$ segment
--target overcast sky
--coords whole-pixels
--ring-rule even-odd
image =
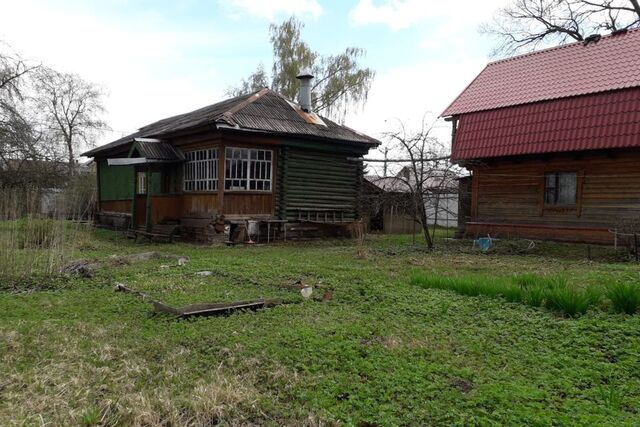
[[[113,131],[105,134],[101,143],[110,141],[153,121],[214,103],[224,98],[224,90],[249,74],[261,63],[270,69],[271,49],[268,39],[269,23],[278,23],[293,14],[304,22],[303,37],[314,49],[324,54],[338,53],[350,45],[365,48],[368,56],[362,62],[377,72],[366,108],[347,117],[346,125],[376,137],[399,118],[415,127],[426,112],[436,118],[487,63],[493,40],[478,34],[478,25],[487,20],[506,0],[460,0],[455,2],[439,0],[335,0],[181,0],[105,0],[97,1],[59,0],[21,0],[4,3],[0,16],[0,39],[24,57],[66,72],[73,72],[106,88],[107,121]],[[447,139],[448,133],[443,126],[441,136]]]

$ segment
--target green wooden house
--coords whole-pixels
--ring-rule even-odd
[[[256,223],[282,231],[284,227],[303,229],[299,224],[316,224],[315,229],[328,229],[327,224],[349,224],[359,218],[359,197],[363,176],[362,156],[379,144],[377,140],[315,114],[310,108],[309,94],[301,94],[301,106],[266,88],[254,93],[230,99],[187,113],[164,119],[143,127],[139,131],[83,154],[94,158],[97,165],[98,193],[98,221],[104,224],[126,226],[133,229],[149,231],[162,224],[176,224],[199,239],[207,240],[226,225]],[[305,74],[303,81],[312,77]]]

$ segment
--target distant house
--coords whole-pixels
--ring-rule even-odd
[[[359,218],[358,205],[363,168],[361,158],[371,148],[379,145],[379,141],[311,112],[309,85],[310,75],[302,75],[301,106],[266,88],[250,94],[230,99],[184,114],[164,119],[143,127],[138,132],[83,154],[94,158],[98,166],[99,216],[103,223],[122,223],[122,217],[130,221],[132,227],[150,230],[156,224],[180,224],[200,238],[221,223],[232,225],[256,222],[274,229],[306,223],[306,229],[322,228],[327,224],[347,224]]]
[[[466,232],[471,235],[519,236],[559,240],[608,243],[614,241],[612,231],[631,220],[637,222],[640,215],[640,30],[628,30],[601,37],[591,37],[585,41],[531,53],[490,63],[441,115],[453,123],[452,159],[472,172],[470,209],[467,213]]]
[[[380,177],[371,175],[365,177],[366,181],[365,191],[366,196],[370,231],[381,231],[388,234],[398,234],[411,233],[420,229],[420,225],[416,223],[416,215],[419,216],[412,193],[412,175],[409,167],[405,167],[395,176]],[[442,227],[457,227],[458,195],[457,176],[452,170],[437,171],[425,181],[427,195],[425,206],[429,225],[437,224]]]

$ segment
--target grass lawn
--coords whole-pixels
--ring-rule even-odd
[[[9,425],[357,425],[640,425],[640,315],[622,315],[600,307],[576,318],[565,318],[552,311],[487,296],[469,297],[445,290],[420,288],[409,282],[415,271],[436,275],[508,278],[514,274],[563,274],[571,284],[596,287],[611,280],[639,280],[639,265],[618,261],[610,248],[538,243],[534,249],[517,247],[510,242],[499,242],[494,254],[472,252],[470,242],[440,242],[432,254],[410,244],[410,236],[370,236],[365,256],[350,241],[304,242],[270,246],[214,248],[186,244],[160,245],[133,243],[109,231],[97,231],[77,249],[77,257],[103,260],[106,264],[93,279],[34,277],[0,284],[0,426]],[[277,296],[291,303],[255,312],[241,312],[229,316],[179,320],[163,315],[153,315],[151,305],[132,295],[112,292],[117,281],[173,305]],[[183,267],[170,258],[120,265],[107,257],[153,250],[191,258]],[[297,281],[334,288],[331,302],[303,301],[298,292],[280,286]],[[203,269],[215,272],[210,276],[195,275]]]

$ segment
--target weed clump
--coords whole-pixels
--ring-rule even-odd
[[[619,282],[608,286],[608,287],[605,293],[607,297],[611,302],[614,310],[619,313],[635,314],[640,306],[640,285],[633,282]]]
[[[592,288],[580,289],[568,286],[556,286],[548,291],[546,297],[546,306],[570,317],[575,317],[586,313],[588,309],[597,303],[600,299],[600,294]]]
[[[566,316],[573,317],[584,314],[601,300],[601,293],[592,288],[581,288],[570,286],[565,276],[542,276],[531,274],[517,275],[511,279],[488,277],[484,276],[472,277],[446,277],[434,275],[428,275],[423,272],[415,272],[411,275],[410,282],[414,285],[424,288],[450,290],[466,296],[485,296],[504,299],[509,302],[524,304],[535,307],[545,307]],[[640,304],[640,288],[638,288],[638,298],[635,308]],[[616,289],[620,294],[623,290]]]

